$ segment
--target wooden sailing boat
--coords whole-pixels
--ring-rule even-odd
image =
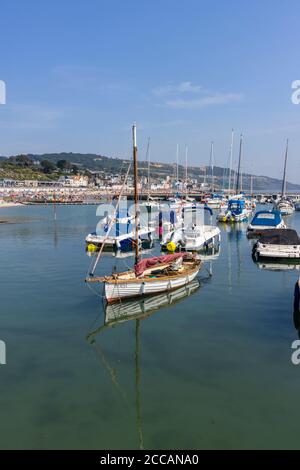
[[[139,228],[138,189],[137,145],[136,134],[136,126],[134,125],[132,129],[133,133],[133,152],[134,174],[134,191],[135,213],[135,262],[134,269],[119,273],[115,273],[109,276],[99,277],[94,277],[95,265],[90,277],[85,280],[88,282],[100,282],[104,283],[104,295],[107,302],[110,303],[133,297],[140,297],[152,294],[171,291],[188,284],[196,278],[201,266],[201,261],[194,255],[187,253],[178,253],[169,255],[150,258],[140,259],[138,238]]]

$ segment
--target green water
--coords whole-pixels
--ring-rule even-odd
[[[53,208],[48,206],[1,209],[1,217],[13,218],[14,224],[0,224],[1,313],[0,318],[0,337],[7,345],[7,364],[0,366],[1,401],[0,449],[93,449],[138,448],[143,445],[145,449],[300,448],[298,430],[300,419],[299,399],[300,385],[300,368],[291,364],[291,342],[299,337],[293,325],[292,306],[293,288],[298,271],[275,272],[259,269],[251,259],[251,243],[245,236],[245,226],[222,228],[222,243],[220,256],[212,264],[213,275],[209,276],[209,262],[200,273],[200,287],[191,295],[169,306],[164,306],[142,320],[125,321],[100,331],[87,340],[87,335],[105,323],[100,286],[91,291],[83,281],[90,262],[84,250],[84,236],[96,227],[95,206],[79,207],[58,207],[57,222],[53,222]],[[119,260],[104,256],[98,273],[109,273],[115,264],[122,269],[131,263],[131,259]],[[300,212],[288,219],[288,225],[300,229]]]

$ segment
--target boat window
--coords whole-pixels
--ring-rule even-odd
[[[258,219],[267,219],[274,220],[275,218],[275,214],[269,213],[267,214],[259,214],[255,217]]]

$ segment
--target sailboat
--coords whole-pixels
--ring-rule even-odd
[[[188,284],[195,279],[201,267],[201,261],[197,256],[189,253],[178,253],[170,255],[147,258],[141,260],[139,250],[139,220],[138,197],[138,176],[137,153],[136,125],[133,125],[132,131],[133,139],[134,186],[135,218],[135,261],[134,268],[123,272],[101,277],[94,277],[96,267],[101,255],[100,251],[89,277],[86,278],[86,282],[98,282],[104,284],[104,296],[107,302],[110,303],[134,297],[141,297],[158,293],[171,291]]]
[[[220,209],[224,202],[223,198],[221,195],[217,194],[214,193],[214,143],[212,140],[210,150],[210,157],[211,177],[211,194],[209,198],[205,199],[205,203],[209,208],[214,209]]]
[[[276,203],[275,208],[280,211],[281,215],[289,215],[293,213],[295,209],[293,204],[290,200],[286,198],[286,170],[287,166],[288,150],[288,139],[286,145],[285,157],[284,168],[282,185],[282,189],[281,198]]]
[[[247,220],[251,214],[252,210],[247,203],[242,193],[242,173],[241,169],[242,153],[243,137],[242,133],[240,137],[239,156],[236,186],[236,194],[238,194],[231,199],[229,199],[227,208],[226,208],[220,212],[217,218],[219,222],[230,222],[235,223],[242,222]]]
[[[151,171],[150,154],[150,138],[148,138],[147,149],[146,155],[147,165],[147,200],[143,202],[140,203],[140,207],[145,207],[149,212],[153,210],[158,211],[160,206],[159,202],[155,200],[151,197],[151,180],[150,175]]]

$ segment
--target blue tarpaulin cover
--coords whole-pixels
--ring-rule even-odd
[[[251,223],[251,225],[259,226],[263,226],[276,227],[281,221],[281,216],[280,211],[274,210],[272,211],[260,211],[256,213]]]

